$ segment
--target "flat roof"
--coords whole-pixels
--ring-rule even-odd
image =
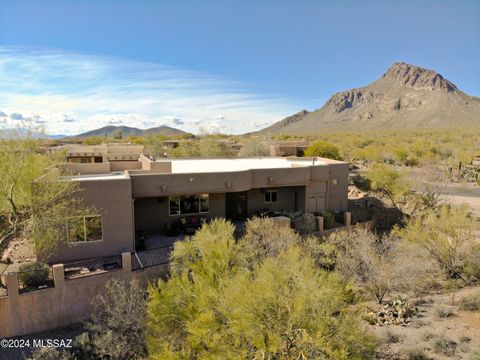
[[[312,158],[284,157],[259,157],[255,158],[167,158],[156,160],[155,163],[171,163],[171,172],[162,173],[160,172],[150,172],[153,174],[174,174],[197,173],[214,173],[244,171],[255,169],[274,169],[304,167],[315,166],[323,166],[335,163],[343,163],[339,161],[323,158],[315,158],[315,162]],[[88,174],[76,175],[62,177],[65,179],[80,181],[91,180],[108,180],[126,178],[129,170],[117,171],[108,173]],[[148,171],[141,171],[139,175],[151,173]],[[132,174],[137,174],[134,169]]]
[[[313,162],[311,158],[304,158],[306,159],[297,158],[293,159],[287,158],[258,157],[260,158],[225,158],[203,159],[205,158],[190,159],[168,158],[155,161],[158,162],[171,162],[172,166],[172,173],[198,173],[221,172],[228,172],[243,171],[253,169],[269,169],[286,168],[312,166]],[[326,165],[327,163],[320,160],[315,160],[315,165]]]
[[[98,174],[85,174],[79,175],[67,176],[61,177],[64,179],[69,179],[74,181],[78,181],[99,180],[104,180],[121,179],[126,178],[126,174],[122,171],[123,172],[114,172]]]

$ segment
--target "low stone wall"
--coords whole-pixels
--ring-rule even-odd
[[[63,264],[53,265],[54,287],[25,293],[19,293],[17,273],[9,273],[6,277],[8,295],[0,298],[0,338],[19,336],[65,326],[85,320],[91,312],[93,307],[93,299],[102,292],[107,281],[111,279],[126,280],[126,281],[137,280],[146,288],[148,282],[168,274],[168,264],[150,267],[141,271],[131,271],[131,253],[122,253],[122,268],[97,274],[93,274],[65,280]]]

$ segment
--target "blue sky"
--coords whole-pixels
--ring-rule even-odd
[[[9,126],[27,121],[46,126],[46,132],[72,134],[110,124],[135,126],[145,128],[164,124],[195,132],[239,133],[261,128],[302,109],[313,110],[320,107],[334,92],[365,85],[376,79],[395,61],[404,61],[437,70],[468,94],[480,96],[480,1],[443,0],[361,1],[258,0],[228,1],[159,1],[91,1],[83,0],[45,1],[0,0],[0,121]]]

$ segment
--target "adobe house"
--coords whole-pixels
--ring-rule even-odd
[[[90,146],[80,145],[71,145],[67,146],[66,159],[67,163],[101,163],[125,161],[137,161],[145,148],[141,145],[133,145],[111,144],[103,144],[101,145],[94,145]]]
[[[81,194],[86,205],[95,207],[100,210],[99,216],[67,220],[67,241],[62,243],[50,262],[63,262],[117,255],[123,252],[134,252],[139,249],[138,233],[161,234],[160,241],[168,241],[169,235],[188,234],[191,227],[197,226],[213,218],[222,217],[239,223],[256,214],[288,212],[319,212],[323,210],[347,210],[348,163],[322,158],[274,157],[242,158],[164,158],[157,160],[139,154],[137,161],[112,159],[103,162],[65,163],[62,170],[68,170],[70,175],[64,178],[69,181],[78,181],[82,190]],[[98,156],[93,152],[89,157]]]
[[[309,146],[309,141],[272,141],[268,143],[270,156],[303,156],[304,152]]]

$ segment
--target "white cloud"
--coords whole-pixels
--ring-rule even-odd
[[[158,64],[95,56],[57,50],[33,50],[15,47],[0,47],[0,76],[2,83],[0,90],[0,108],[8,110],[11,119],[24,120],[28,118],[45,122],[48,133],[74,134],[110,124],[132,126],[143,128],[164,125],[174,126],[190,132],[213,131],[240,133],[252,130],[252,124],[270,124],[297,111],[300,107],[295,104],[293,99],[260,94],[250,91],[247,84],[204,73],[178,69]]]
[[[173,124],[176,126],[183,125],[184,123],[184,121],[183,120],[178,118],[174,118],[173,120]]]
[[[23,114],[18,113],[11,113],[10,115],[10,119],[17,121],[22,121],[27,119],[22,115]]]
[[[63,122],[66,123],[70,123],[78,121],[71,116],[72,115],[67,114],[63,114]]]

